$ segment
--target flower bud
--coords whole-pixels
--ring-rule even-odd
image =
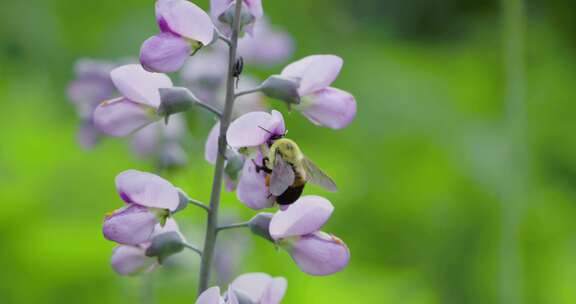
[[[161,101],[158,111],[159,115],[168,117],[170,115],[178,113],[187,111],[194,105],[201,102],[191,91],[186,88],[182,87],[173,87],[171,88],[163,88],[159,89]]]
[[[151,257],[157,257],[161,263],[166,258],[183,250],[184,246],[182,239],[178,233],[174,231],[163,233],[152,238],[150,246],[146,249],[146,256]]]
[[[226,153],[226,157],[227,161],[225,168],[225,173],[233,180],[237,180],[238,178],[239,173],[242,169],[244,164],[245,158],[239,153],[233,150],[229,149],[228,149]]]
[[[300,104],[301,100],[298,91],[300,84],[300,80],[296,78],[288,77],[277,75],[272,75],[266,80],[262,83],[261,88],[262,92],[269,97],[281,100],[287,103],[288,105],[293,104]]]
[[[259,213],[253,217],[250,221],[249,227],[253,233],[270,241],[275,242],[269,232],[270,222],[272,220],[273,214],[271,213]]]
[[[180,189],[178,189],[179,201],[178,207],[172,212],[174,213],[178,212],[184,209],[188,206],[190,199],[186,193]]]
[[[231,27],[233,26],[234,22],[236,2],[234,1],[228,5],[227,10],[218,17],[218,21],[219,21]],[[241,6],[240,21],[240,26],[241,30],[244,26],[251,24],[255,22],[256,18],[243,2]]]
[[[233,288],[230,288],[228,292],[233,292],[236,297],[237,303],[240,304],[256,304],[247,293],[241,290]]]

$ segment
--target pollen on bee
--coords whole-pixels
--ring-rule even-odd
[[[265,178],[265,183],[266,187],[269,187],[270,185],[270,175],[266,175]]]

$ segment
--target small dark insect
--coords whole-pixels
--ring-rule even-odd
[[[238,84],[241,73],[242,75],[244,65],[242,56],[238,57],[233,67],[233,76],[236,80],[236,89],[238,86]]]

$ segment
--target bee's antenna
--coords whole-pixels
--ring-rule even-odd
[[[272,132],[260,126],[258,126],[259,128],[263,130],[269,134],[272,134]]]

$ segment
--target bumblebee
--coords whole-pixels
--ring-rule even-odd
[[[320,186],[328,191],[333,192],[337,191],[337,187],[333,180],[302,153],[299,147],[293,140],[286,138],[274,139],[269,150],[268,156],[264,157],[262,166],[257,166],[257,172],[261,170],[267,173],[266,182],[271,194],[276,197],[276,202],[281,205],[289,205],[295,202],[301,195],[307,182]]]

